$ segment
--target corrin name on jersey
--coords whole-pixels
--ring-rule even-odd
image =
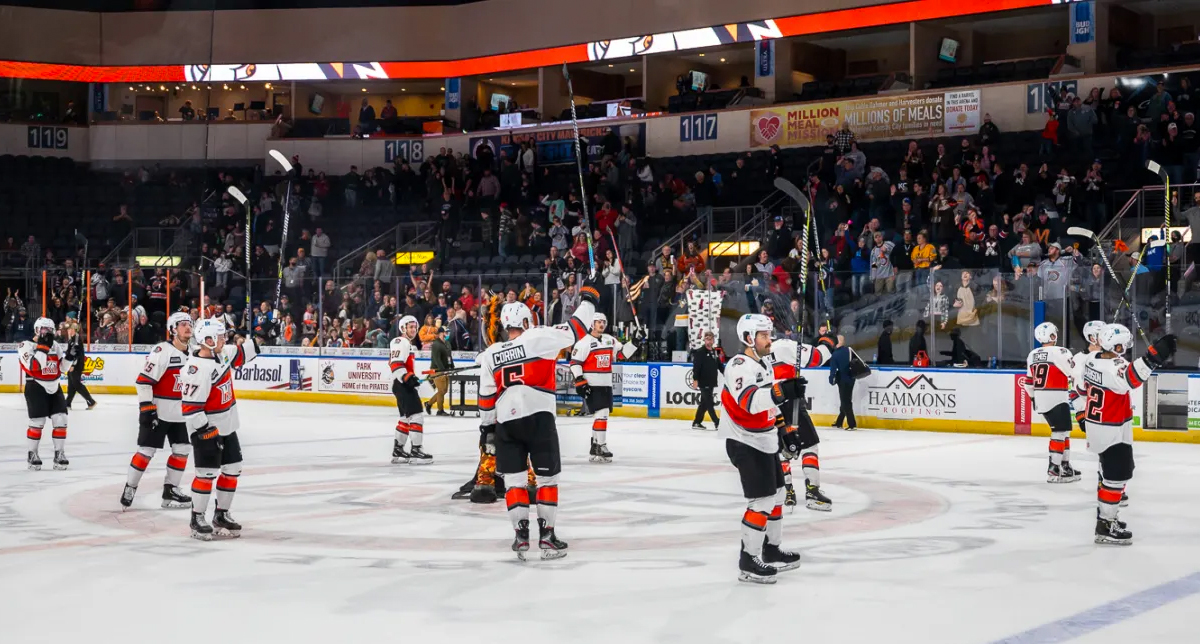
[[[510,348],[501,350],[496,352],[494,362],[497,365],[505,364],[520,361],[526,359],[525,347],[518,345]]]

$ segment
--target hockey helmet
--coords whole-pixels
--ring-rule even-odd
[[[1093,320],[1086,323],[1083,327],[1083,334],[1088,342],[1092,344],[1099,344],[1099,336],[1108,325],[1104,322],[1099,320]]]
[[[194,340],[200,345],[215,349],[218,345],[218,339],[223,339],[226,334],[225,324],[218,318],[205,318],[197,322],[194,329]]]
[[[412,334],[415,336],[420,325],[417,319],[413,316],[409,315],[404,315],[399,321],[398,328],[401,333],[407,336],[408,334],[408,327],[410,324],[416,326],[418,329],[414,329]]]
[[[592,317],[592,324],[594,325],[600,322],[604,323],[604,326],[607,327],[608,320],[605,314],[601,312],[595,312]]]
[[[505,304],[501,311],[501,323],[505,329],[526,329],[532,326],[532,315],[530,309],[524,303],[518,302],[514,302]]]
[[[182,312],[176,312],[169,317],[167,323],[167,328],[170,334],[175,335],[177,332],[177,327],[181,324],[186,324],[190,326],[193,324],[192,318],[188,313]]]
[[[1106,351],[1120,354],[1125,352],[1131,347],[1133,339],[1131,333],[1128,328],[1120,324],[1110,324],[1100,333],[1099,340],[1100,346]],[[1122,351],[1116,351],[1119,346]]]
[[[768,317],[760,314],[745,314],[739,319],[736,329],[739,340],[746,346],[754,346],[754,339],[758,333],[764,331],[769,333],[773,331],[773,325]]]
[[[1034,331],[1035,340],[1042,344],[1048,344],[1056,342],[1058,338],[1058,329],[1056,325],[1051,322],[1043,322],[1036,327]]]
[[[35,336],[39,336],[44,332],[55,333],[57,327],[52,319],[44,317],[39,317],[35,322],[33,327]]]

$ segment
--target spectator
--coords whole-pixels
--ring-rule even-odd
[[[909,342],[908,359],[908,363],[917,367],[918,358],[923,354],[928,359],[928,353],[925,335],[927,331],[927,322],[923,319],[918,319],[915,324],[914,333]]]
[[[765,244],[767,251],[770,257],[777,260],[786,257],[794,246],[792,230],[786,225],[782,216],[776,215],[773,220],[772,229],[768,231],[767,238]]]
[[[637,243],[637,229],[638,219],[631,207],[630,204],[623,204],[620,212],[615,223],[618,250],[623,257],[629,255],[634,249]]]
[[[362,186],[362,177],[359,175],[357,167],[352,165],[349,172],[342,177],[342,182],[344,193],[345,204],[347,208],[352,209],[357,208],[358,194]]]
[[[373,263],[373,279],[382,282],[385,290],[390,289],[394,277],[395,263],[388,258],[383,249],[378,249],[375,254],[375,260]]]
[[[229,275],[233,265],[232,261],[224,251],[220,255],[214,263],[216,285],[222,288],[228,288]]]
[[[970,271],[963,270],[961,274],[961,284],[956,293],[956,298],[953,304],[954,308],[958,309],[957,320],[958,326],[978,326],[980,323],[971,286],[972,275]]]
[[[696,209],[696,215],[698,219],[706,219],[711,216],[713,207],[717,198],[717,193],[713,183],[709,180],[704,172],[695,172],[695,184],[692,188],[692,193]]]
[[[1041,139],[1041,146],[1039,150],[1039,156],[1041,160],[1045,161],[1054,157],[1059,141],[1059,122],[1057,116],[1052,112],[1048,110],[1046,123],[1043,129]]]
[[[1098,120],[1095,111],[1092,106],[1083,104],[1077,96],[1072,102],[1072,107],[1067,117],[1067,128],[1074,158],[1090,159],[1094,157],[1093,148],[1094,129]]]
[[[838,155],[844,155],[850,151],[852,143],[856,140],[854,135],[850,128],[849,120],[845,120],[838,131],[834,135],[834,147]]]
[[[184,104],[178,110],[182,121],[191,121],[195,119],[196,115],[195,109],[193,108],[191,100],[185,100]]]
[[[1162,116],[1168,112],[1168,106],[1172,99],[1171,95],[1166,91],[1164,81],[1160,79],[1157,82],[1155,94],[1148,100],[1146,108],[1146,114],[1147,120],[1151,123],[1156,123],[1160,122]]]
[[[654,260],[653,264],[660,274],[669,269],[675,266],[676,262],[670,246],[663,246],[660,251],[660,255]]]
[[[1032,264],[1040,262],[1042,256],[1040,244],[1036,243],[1033,238],[1033,233],[1025,229],[1021,234],[1021,243],[1009,250],[1007,254],[1012,258],[1014,265],[1023,268],[1028,268]]]
[[[754,270],[764,276],[769,276],[775,271],[775,264],[770,260],[767,249],[761,249],[754,264]]]
[[[373,107],[369,103],[367,98],[362,98],[359,114],[359,125],[362,133],[367,134],[373,133],[376,129],[376,113]]]
[[[397,118],[398,113],[391,100],[387,99],[379,114],[379,118],[384,121]]]
[[[981,125],[979,137],[979,145],[981,148],[985,146],[991,147],[997,145],[999,141],[999,129],[993,122],[990,113],[985,113],[983,119],[983,124]]]
[[[873,237],[873,244],[870,251],[870,273],[875,295],[895,292],[897,269],[891,262],[892,252],[896,246],[893,242],[884,240],[883,232],[874,232]]]
[[[875,363],[879,365],[889,365],[894,363],[892,342],[893,324],[892,320],[885,320],[882,326],[882,330],[877,342],[876,358]]]
[[[949,310],[949,302],[945,292],[945,288],[943,282],[935,279],[933,283],[933,289],[926,307],[923,317],[924,317],[936,322],[939,317],[941,320],[939,326],[940,329],[945,329],[948,320]]]

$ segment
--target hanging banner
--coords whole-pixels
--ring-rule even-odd
[[[755,44],[756,58],[757,62],[756,69],[756,76],[760,78],[773,76],[775,71],[775,42],[772,38],[760,41]]]
[[[1071,44],[1089,44],[1095,40],[1095,9],[1093,0],[1074,2],[1071,7]]]
[[[776,107],[751,111],[749,140],[751,147],[782,146],[814,146],[824,144],[826,135],[835,132],[847,122],[858,141],[978,132],[981,114],[981,90],[960,91],[914,95],[881,96],[864,99],[805,104],[789,107]]]
[[[445,80],[445,110],[451,110],[460,109],[461,103],[460,78],[449,78]]]
[[[532,131],[516,130],[499,134],[471,138],[469,145],[472,155],[477,157],[480,146],[491,147],[494,156],[498,157],[500,151],[505,151],[509,158],[517,158],[522,143],[530,142],[535,145],[539,165],[549,165],[574,163],[574,134],[571,126],[562,128]],[[599,161],[604,155],[604,138],[610,134],[616,134],[623,146],[626,138],[632,141],[633,155],[637,157],[645,155],[646,126],[645,122],[626,122],[621,124],[579,125],[579,135],[586,140],[586,161]]]

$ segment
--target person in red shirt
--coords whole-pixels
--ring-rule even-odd
[[[596,219],[597,229],[606,235],[611,232],[615,234],[613,226],[617,219],[617,213],[612,207],[611,202],[605,201],[600,209],[596,214]]]
[[[467,311],[471,311],[475,308],[476,300],[468,287],[464,286],[461,291],[461,295],[459,299],[462,309]]]

